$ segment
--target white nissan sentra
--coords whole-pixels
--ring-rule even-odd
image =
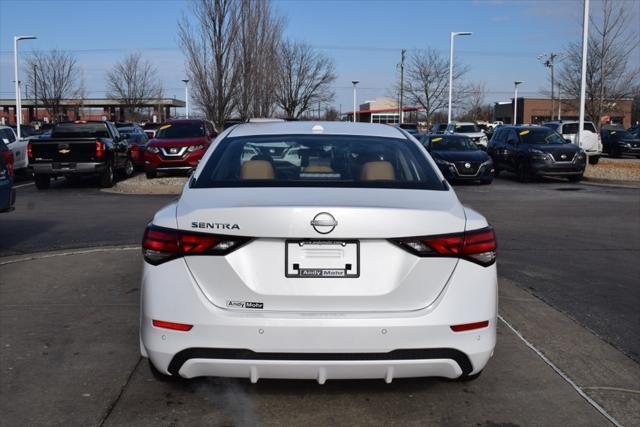
[[[141,299],[141,349],[157,378],[213,376],[249,378],[253,383],[262,378],[310,379],[323,383],[328,379],[394,378],[431,376],[468,379],[477,377],[492,356],[496,342],[497,290],[495,233],[482,215],[462,205],[424,148],[406,133],[391,126],[333,122],[276,122],[237,125],[218,136],[185,186],[178,201],[158,211],[145,231],[143,244],[144,266]]]

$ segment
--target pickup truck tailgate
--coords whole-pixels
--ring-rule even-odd
[[[43,161],[48,162],[88,162],[99,161],[96,156],[96,145],[98,140],[94,138],[84,138],[82,139],[51,139],[47,140],[33,141],[31,145],[32,157],[35,162]]]

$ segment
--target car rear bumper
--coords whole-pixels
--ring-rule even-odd
[[[141,318],[141,352],[161,372],[188,378],[202,376],[223,376],[248,378],[254,381],[261,378],[315,379],[322,382],[327,379],[383,378],[389,382],[392,378],[430,376],[452,378],[480,372],[492,356],[496,341],[497,293],[496,266],[483,267],[461,260],[437,301],[424,309],[405,312],[346,313],[326,312],[308,312],[304,313],[225,309],[212,304],[193,281],[183,260],[178,259],[155,267],[145,264],[142,287]],[[154,327],[153,319],[194,325],[192,329],[186,332]],[[450,326],[488,320],[488,327],[454,333]]]
[[[60,162],[55,162],[53,163],[42,163],[44,164],[34,163],[29,166],[30,170],[35,174],[61,175],[74,174],[91,174],[103,172],[105,168],[105,163],[83,162],[70,162],[66,163]]]

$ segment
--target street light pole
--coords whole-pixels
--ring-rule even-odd
[[[353,120],[354,124],[357,120],[356,117],[356,85],[360,82],[355,80],[353,82],[352,80],[353,88]]]
[[[38,102],[37,81],[37,64],[34,64],[34,112],[36,121],[39,121],[38,114]]]
[[[404,121],[403,108],[403,103],[404,99],[403,94],[404,72],[404,66],[406,49],[402,49],[401,52],[401,56],[400,69],[401,73],[400,88],[400,100],[399,104],[400,114],[400,123],[401,125]]]
[[[589,0],[584,0],[583,15],[583,28],[582,51],[582,61],[581,76],[580,97],[579,120],[578,131],[576,135],[576,144],[579,148],[581,145],[581,135],[584,129],[585,109],[586,76],[588,48],[588,36],[589,14]]]
[[[454,50],[454,38],[459,35],[472,35],[472,32],[451,32],[450,39],[450,50],[449,73],[449,82],[448,105],[448,123],[451,122],[452,116],[452,81]]]
[[[19,85],[18,60],[18,54],[17,45],[20,40],[36,39],[36,36],[14,36],[14,65],[15,83],[16,105],[16,114],[17,136],[18,140],[22,139],[21,138],[21,115],[22,111],[20,90]]]
[[[513,125],[517,125],[517,95],[518,85],[519,85],[525,82],[522,81],[515,81],[514,84],[514,106],[513,121]]]
[[[189,105],[188,88],[188,84],[189,80],[188,79],[184,79],[182,80],[185,84],[185,115],[188,120],[189,117]]]

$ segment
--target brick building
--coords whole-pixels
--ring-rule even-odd
[[[517,105],[518,109],[517,116],[518,123],[537,124],[551,120],[552,114],[552,104],[551,99],[545,98],[520,98],[519,96]],[[633,99],[625,99],[615,105],[599,119],[600,123],[613,123],[622,124],[626,127],[630,127],[635,121],[640,120],[636,111],[632,111],[633,103]],[[574,99],[563,99],[559,102],[556,98],[554,105],[553,117],[556,119],[559,117],[564,120],[577,120],[579,116],[578,105],[578,101]],[[494,120],[502,121],[505,123],[513,123],[513,99],[510,101],[495,103],[494,114]]]

